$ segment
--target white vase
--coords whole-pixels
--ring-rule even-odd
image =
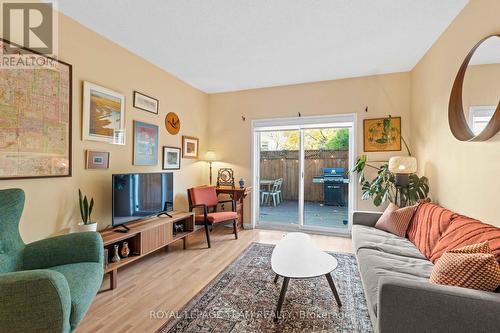
[[[82,222],[80,222],[76,225],[71,227],[70,232],[73,233],[79,232],[94,231],[94,232],[97,231],[97,223],[95,222],[89,224],[85,224]]]

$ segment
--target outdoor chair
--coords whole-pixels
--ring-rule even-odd
[[[275,206],[276,207],[279,202],[279,194],[278,189],[279,191],[281,187],[280,183],[280,179],[274,181],[274,183],[270,192],[268,191],[263,191],[261,194],[261,199],[262,203],[266,203],[266,202],[270,204],[271,199],[274,207]]]
[[[278,195],[278,203],[282,203],[283,201],[283,197],[282,188],[284,180],[283,178],[279,178],[278,180],[279,182],[279,186],[277,191]]]

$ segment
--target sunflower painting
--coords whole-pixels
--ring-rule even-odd
[[[389,117],[386,118],[365,119],[363,124],[364,126],[364,151],[367,152],[394,151],[401,151],[401,117]]]

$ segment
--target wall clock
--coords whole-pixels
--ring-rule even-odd
[[[170,134],[174,135],[178,133],[180,129],[180,122],[179,118],[177,114],[173,112],[169,112],[166,116],[165,121],[165,125],[167,130]]]

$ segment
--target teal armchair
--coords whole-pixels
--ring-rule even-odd
[[[24,204],[24,192],[19,189],[0,190],[0,333],[36,332],[43,333],[61,332],[65,333],[74,330],[86,313],[102,282],[103,272],[103,246],[101,236],[95,232],[74,233],[42,240],[25,245],[20,236],[18,227]]]

